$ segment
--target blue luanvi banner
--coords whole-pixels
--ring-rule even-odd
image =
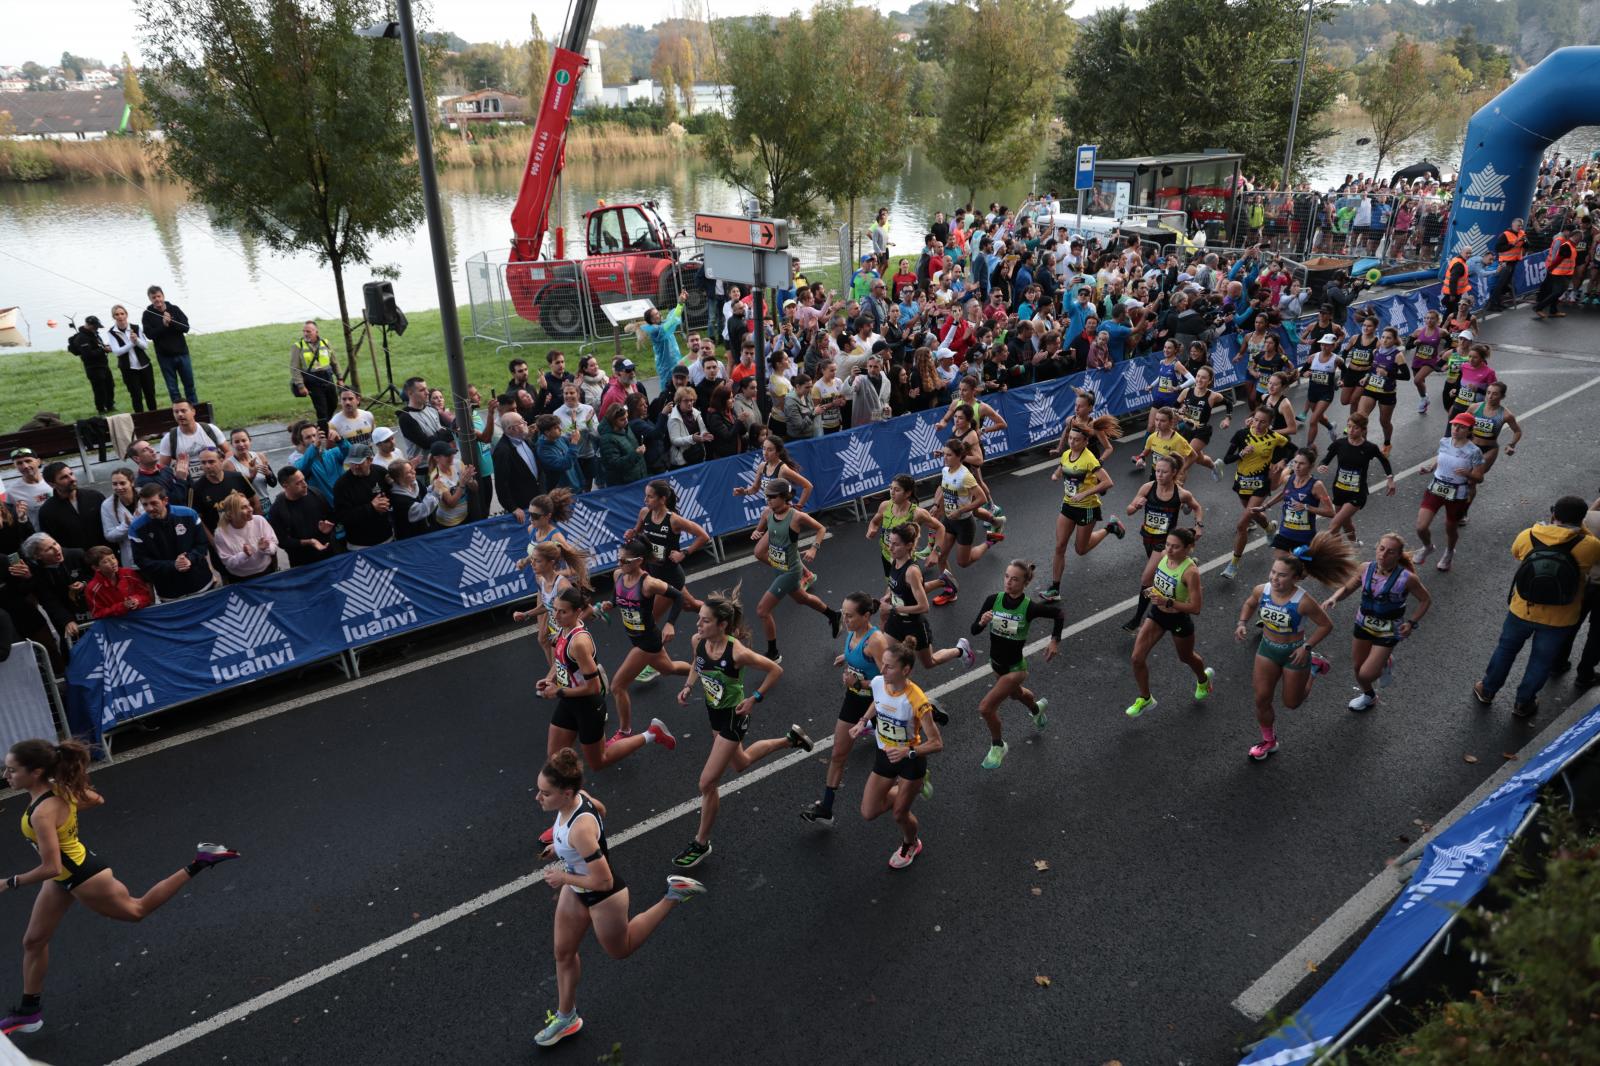
[[[393,635],[533,595],[532,574],[513,565],[526,553],[526,538],[510,516],[502,517],[373,548],[96,624],[73,649],[68,671],[68,708],[73,731],[95,735],[131,719],[248,681],[322,660]],[[807,508],[825,510],[883,490],[897,473],[926,478],[940,470],[943,436],[934,426],[943,411],[902,415],[877,424],[788,444],[788,450],[815,487]],[[1157,356],[1127,360],[1112,370],[1078,374],[985,397],[1007,424],[983,436],[986,455],[993,458],[1056,441],[1079,389],[1094,395],[1096,412],[1121,416],[1150,406]],[[758,458],[751,454],[694,465],[666,476],[676,489],[679,513],[718,536],[749,529],[757,523],[765,502],[758,496],[734,496],[733,489],[751,481]],[[644,492],[641,483],[583,493],[562,530],[569,540],[589,551],[595,572],[613,568],[622,538],[636,523]],[[1359,305],[1405,333],[1418,328],[1426,311],[1437,306],[1437,285]],[[1246,379],[1237,335],[1215,341],[1210,354],[1218,388],[1228,388]],[[1298,345],[1302,362],[1307,356],[1307,336]]]
[[[1350,958],[1293,1017],[1247,1055],[1239,1066],[1281,1066],[1310,1061],[1335,1041],[1379,997],[1453,915],[1473,900],[1498,866],[1507,845],[1542,786],[1600,734],[1600,707],[1596,707],[1535,756],[1528,765],[1431,842],[1405,890]]]

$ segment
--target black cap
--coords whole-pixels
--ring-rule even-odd
[[[103,328],[101,322],[96,315],[88,315],[83,321],[83,325],[96,329]]]
[[[450,456],[454,455],[456,450],[453,443],[442,441],[436,441],[430,445],[429,452],[429,457],[435,457]]]

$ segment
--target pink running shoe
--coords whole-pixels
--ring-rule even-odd
[[[646,732],[651,737],[651,742],[669,751],[674,750],[676,746],[676,739],[662,720],[657,718],[652,720]]]
[[[1250,758],[1257,761],[1263,761],[1278,749],[1278,741],[1275,736],[1270,740],[1264,740],[1250,748],[1248,753]]]
[[[241,857],[238,852],[222,844],[210,843],[199,843],[196,849],[195,862],[206,866],[210,866]]]
[[[888,864],[893,869],[902,869],[910,865],[923,850],[923,845],[919,837],[913,848],[909,849],[902,845],[889,857]]]
[[[626,739],[634,735],[631,729],[623,729],[619,728],[614,734],[605,741],[607,747],[621,740]]]

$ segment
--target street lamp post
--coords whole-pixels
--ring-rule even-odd
[[[1285,190],[1289,192],[1297,124],[1303,87],[1316,6],[1315,0],[1307,0],[1306,17],[1301,54],[1298,62],[1296,84],[1293,98],[1283,170],[1283,185]]]
[[[440,312],[449,383],[456,417],[455,432],[460,462],[477,466],[476,435],[469,398],[463,346],[448,255],[431,138],[430,113],[425,100],[421,64],[410,0],[396,0],[397,20],[362,32],[368,36],[397,37],[401,42],[421,180],[425,213]],[[486,516],[488,503],[479,493],[471,494],[473,517]]]

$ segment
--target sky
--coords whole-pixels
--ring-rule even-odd
[[[71,0],[72,19],[9,19],[5,34],[0,35],[0,65],[18,65],[29,60],[50,66],[66,51],[116,64],[124,51],[140,63],[138,14],[134,0]],[[451,30],[471,42],[527,39],[530,0],[434,0],[427,4],[430,28]],[[642,10],[636,3],[601,0],[594,21],[599,26],[656,21],[707,7],[718,17],[764,12],[781,15],[810,5],[809,0],[674,0]],[[545,36],[554,38],[562,27],[568,6],[566,0],[531,0]],[[1112,4],[1115,0],[1075,0],[1070,11],[1077,17]],[[906,10],[914,0],[869,0],[882,10]]]

